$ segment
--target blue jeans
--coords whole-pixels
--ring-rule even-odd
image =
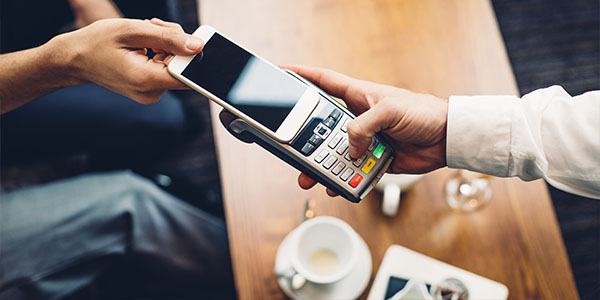
[[[0,117],[2,164],[20,163],[35,160],[69,156],[75,154],[90,154],[128,169],[137,163],[146,162],[172,149],[175,145],[183,140],[186,128],[186,118],[183,106],[179,100],[169,92],[165,93],[158,103],[151,105],[140,104],[95,84],[87,84],[58,90],[37,99]]]
[[[0,195],[0,300],[14,299],[117,298],[163,298],[171,299],[212,297],[221,298],[234,297],[232,273],[225,224],[219,220],[173,197],[146,180],[128,171],[87,175]],[[135,270],[135,276],[116,276],[123,265]],[[105,274],[112,274],[108,280],[102,278]],[[115,292],[109,289],[120,286]],[[136,287],[142,291],[132,292]]]

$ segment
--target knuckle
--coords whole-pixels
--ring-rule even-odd
[[[180,32],[184,32],[183,28],[180,24],[176,23],[172,23],[174,24],[174,28],[178,31]]]
[[[129,22],[124,22],[119,25],[119,28],[122,34],[129,35],[133,35],[137,33],[137,28],[133,23]]]
[[[119,42],[126,43],[130,43],[134,41],[140,37],[142,35],[138,27],[133,24],[129,22],[122,22],[115,30],[118,34],[118,38]]]
[[[364,132],[361,126],[360,126],[355,119],[347,124],[347,132],[350,138],[352,139],[356,139],[364,137]]]
[[[370,108],[374,106],[379,102],[381,101],[378,94],[370,90],[370,88],[367,88],[367,90],[364,95],[365,99],[365,100]]]
[[[393,108],[395,105],[395,101],[392,99],[388,97],[383,97],[385,98],[380,99],[378,103],[375,105],[380,105],[383,110],[387,110]]]
[[[347,127],[347,131],[349,139],[349,142],[352,146],[360,148],[364,147],[368,143],[369,143],[372,137],[373,136],[369,135],[359,123],[355,121],[348,123]]]
[[[167,47],[175,45],[174,37],[178,35],[180,33],[176,30],[171,28],[163,28],[161,32],[161,39],[164,46]]]
[[[164,28],[163,27],[160,31],[160,39],[163,45],[163,48],[168,42],[169,37],[168,34],[168,29]]]
[[[94,28],[101,27],[110,26],[111,24],[112,23],[105,19],[100,19],[95,21],[90,24],[90,27],[96,27]]]

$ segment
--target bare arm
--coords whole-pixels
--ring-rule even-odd
[[[63,87],[92,82],[128,97],[138,102],[147,104],[156,102],[167,89],[187,88],[168,73],[164,61],[169,59],[169,54],[188,55],[198,53],[202,48],[203,42],[195,37],[185,34],[179,25],[158,20],[147,22],[139,20],[117,19],[107,19],[96,22],[79,30],[57,36],[45,44],[39,47],[9,54],[0,55],[0,112],[4,113],[16,108],[42,95]],[[154,59],[148,59],[145,48],[152,48],[161,53]]]
[[[0,73],[0,109],[1,113],[5,113],[26,103],[36,98],[59,88],[83,83],[84,82],[70,77],[73,71],[69,70],[68,57],[56,49],[54,43],[51,41],[39,47],[8,54],[0,55],[0,65],[3,69]]]

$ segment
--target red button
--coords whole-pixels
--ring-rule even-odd
[[[356,188],[362,180],[363,178],[360,174],[356,174],[349,182],[349,185],[354,188]]]

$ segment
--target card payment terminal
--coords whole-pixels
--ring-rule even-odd
[[[292,76],[308,86],[317,90],[320,96],[319,103],[299,132],[289,143],[280,143],[238,117],[223,124],[236,138],[248,143],[254,142],[294,167],[351,202],[358,203],[368,194],[387,170],[393,159],[393,148],[379,135],[374,136],[367,152],[361,158],[353,159],[348,153],[348,138],[346,126],[355,116],[336,100],[304,78],[291,71],[285,70]]]

